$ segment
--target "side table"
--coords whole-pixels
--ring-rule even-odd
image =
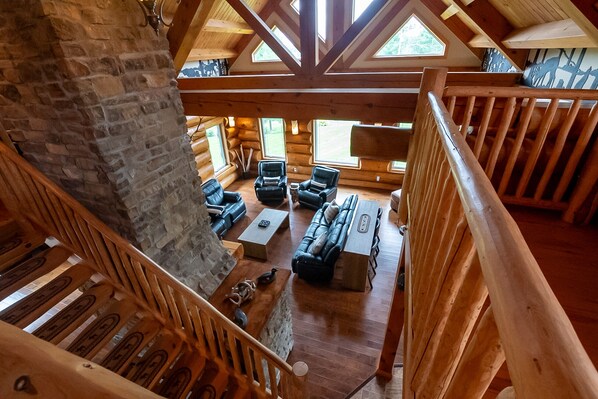
[[[290,183],[289,190],[293,204],[297,203],[298,201],[298,193],[299,183]]]

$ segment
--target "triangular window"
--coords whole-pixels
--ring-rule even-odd
[[[446,46],[425,24],[414,15],[411,15],[407,20],[387,42],[376,52],[375,57],[395,57],[418,56],[440,56],[444,55]]]
[[[252,54],[252,62],[274,62],[281,61],[274,51],[263,41],[261,41]],[[300,52],[293,44],[290,40],[278,27],[274,26],[272,30],[273,35],[277,37],[285,48],[298,60],[300,60],[301,56]]]
[[[317,0],[317,27],[318,35],[322,41],[326,42],[326,0]],[[300,0],[293,0],[290,4],[293,9],[300,15]]]

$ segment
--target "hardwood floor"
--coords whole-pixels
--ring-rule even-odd
[[[373,280],[373,289],[362,293],[344,289],[338,276],[329,284],[319,284],[307,283],[293,274],[289,282],[291,294],[295,345],[288,360],[291,365],[297,361],[305,361],[309,367],[309,387],[312,398],[344,398],[375,372],[377,361],[384,337],[387,319],[401,244],[401,237],[396,226],[397,214],[389,208],[390,192],[341,186],[337,196],[338,203],[351,194],[357,193],[360,199],[376,200],[384,210],[380,232],[381,241],[377,275]],[[290,211],[290,228],[280,230],[273,239],[268,262],[278,267],[290,269],[292,257],[315,212],[286,201],[272,208]],[[227,190],[241,192],[248,209],[247,216],[237,224],[225,235],[224,239],[234,241],[266,205],[257,201],[253,188],[253,179],[233,183]]]

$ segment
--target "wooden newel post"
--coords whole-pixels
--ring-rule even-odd
[[[407,220],[407,198],[410,191],[410,183],[413,166],[413,162],[415,157],[417,144],[417,132],[423,119],[428,99],[427,94],[431,91],[441,96],[444,90],[447,74],[447,68],[424,68],[413,124],[411,141],[409,147],[407,159],[407,164],[402,186],[401,199],[398,212],[400,224],[406,224]]]
[[[297,361],[292,367],[293,374],[292,378],[291,397],[293,399],[301,399],[309,397],[307,386],[307,381],[308,367],[306,363],[301,361]]]

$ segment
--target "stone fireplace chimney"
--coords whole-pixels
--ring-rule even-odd
[[[205,297],[211,294],[234,265],[234,261],[212,232],[185,126],[185,119],[165,35],[157,36],[150,27],[141,27],[143,16],[135,0],[20,0],[0,1],[0,122],[27,160],[62,187],[96,215],[184,283]]]

